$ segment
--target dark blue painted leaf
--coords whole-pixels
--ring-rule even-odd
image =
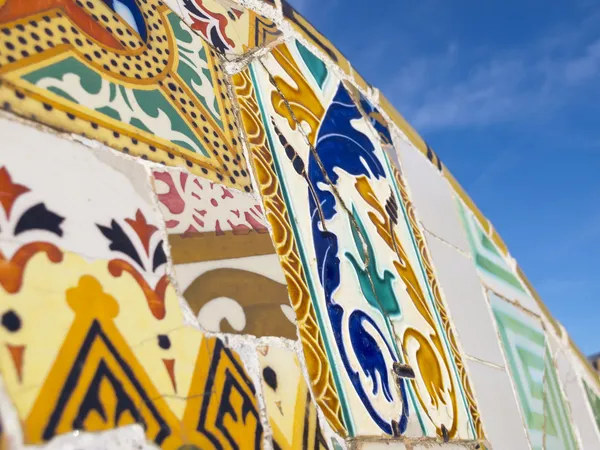
[[[113,219],[110,227],[103,226],[97,224],[97,226],[102,233],[110,242],[109,249],[115,251],[122,253],[130,257],[143,269],[143,265],[135,246],[119,224]]]
[[[28,209],[20,218],[15,228],[14,234],[18,235],[24,232],[35,229],[48,231],[62,237],[63,231],[60,226],[64,220],[64,218],[49,210],[46,207],[43,203],[39,203]]]

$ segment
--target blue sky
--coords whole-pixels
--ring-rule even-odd
[[[600,163],[600,2],[593,0],[508,0],[498,1],[452,0],[293,0],[289,1],[341,50],[368,82],[381,89],[439,155],[501,235],[554,315],[561,321],[585,354],[600,351],[600,182],[597,174]]]

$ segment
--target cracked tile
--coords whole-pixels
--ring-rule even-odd
[[[477,430],[469,420],[470,411],[460,399],[464,393],[462,383],[454,369],[455,359],[460,362],[460,355],[451,353],[443,337],[450,325],[437,315],[443,303],[431,295],[429,283],[416,242],[416,226],[406,212],[412,208],[402,193],[383,146],[391,146],[391,135],[379,113],[371,104],[340,79],[322,60],[299,41],[293,40],[275,48],[234,80],[244,102],[248,92],[248,82],[254,83],[263,127],[257,132],[257,117],[242,106],[245,122],[253,131],[251,138],[255,167],[263,195],[277,194],[275,217],[271,222],[276,242],[296,241],[303,270],[311,286],[312,303],[329,356],[329,364],[336,369],[335,386],[350,436],[373,436],[407,433],[414,436],[442,434],[445,426],[454,437],[471,438]],[[399,361],[414,366],[415,378],[395,380],[392,366]],[[289,215],[290,229],[282,229],[280,216],[285,209]],[[437,361],[440,372],[430,371],[424,361]],[[310,343],[305,345],[309,367],[312,356]],[[427,387],[436,384],[436,395]]]
[[[273,21],[252,10],[248,9],[232,0],[178,0],[184,13],[184,19],[191,29],[203,37],[206,41],[220,52],[232,56],[241,56],[258,48],[265,47],[279,38],[282,34]]]
[[[203,328],[209,331],[264,336],[275,336],[296,339],[295,314],[290,304],[286,282],[268,229],[261,202],[254,197],[216,183],[181,172],[165,170],[153,172],[155,190],[167,229],[170,249],[178,286]]]
[[[329,447],[318,422],[317,412],[301,370],[296,354],[291,350],[273,346],[262,346],[257,351],[261,373],[263,393],[275,447],[284,450],[290,450],[299,448],[315,450],[327,450]]]
[[[179,16],[160,0],[147,0],[143,2],[108,2],[97,0],[82,2],[58,2],[48,15],[48,2],[30,1],[21,9],[19,0],[2,1],[0,23],[6,32],[7,47],[0,57],[3,70],[0,91],[0,107],[56,128],[104,143],[124,153],[167,165],[183,167],[190,171],[241,189],[250,189],[250,177],[236,176],[223,163],[224,155],[233,158],[242,153],[240,134],[228,94],[227,79],[216,51],[184,23]],[[44,27],[46,36],[38,41],[29,37],[36,34],[37,27]]]
[[[490,300],[498,328],[502,345],[507,359],[507,365],[513,381],[532,447],[536,449],[541,448],[543,443],[549,448],[577,449],[577,445],[565,401],[559,385],[556,370],[551,357],[541,323],[515,306],[492,294]]]

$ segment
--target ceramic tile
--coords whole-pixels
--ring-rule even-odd
[[[284,17],[300,35],[329,57],[333,62],[347,74],[351,75],[351,70],[349,62],[341,52],[324,36],[297,11],[293,7],[287,0],[281,0],[282,12]]]
[[[371,91],[372,87],[360,74],[354,67],[351,67],[352,78],[354,83],[366,93],[370,93],[368,92]]]
[[[474,389],[486,433],[487,440],[493,449],[531,450],[521,415],[508,373],[505,369],[497,368],[474,361],[467,361],[467,367]]]
[[[11,448],[11,444],[10,440],[11,438],[5,428],[4,420],[0,419],[0,450],[6,450]]]
[[[413,450],[460,450],[473,449],[475,448],[473,444],[464,444],[440,443],[428,443],[422,444],[413,445]]]
[[[382,313],[376,314],[372,324],[377,330],[375,336],[365,335],[364,341],[374,350],[378,338],[383,346],[369,367],[364,357],[366,350],[353,349],[349,336],[343,339],[342,328],[348,329],[349,316],[356,305],[365,302],[358,279],[352,287],[337,295],[347,297],[345,308],[338,311],[339,319],[332,319],[334,311],[325,312],[328,304],[333,307],[332,293],[340,288],[340,272],[327,266],[341,262],[336,248],[332,248],[330,261],[326,261],[327,249],[326,237],[337,247],[337,233],[331,232],[326,236],[318,234],[313,238],[312,227],[319,227],[317,215],[334,213],[335,198],[329,199],[330,212],[319,211],[315,204],[326,202],[317,195],[324,194],[324,188],[317,186],[315,161],[308,162],[309,151],[304,134],[313,145],[318,139],[317,134],[326,113],[326,106],[332,102],[339,87],[339,80],[328,70],[326,65],[296,40],[287,45],[280,45],[263,61],[271,76],[259,65],[253,65],[252,72],[260,96],[268,99],[260,106],[268,111],[263,119],[286,204],[300,244],[300,255],[303,261],[315,259],[316,264],[303,265],[308,276],[317,315],[320,321],[327,321],[327,328],[321,328],[329,354],[335,352],[329,363],[338,368],[336,384],[344,412],[344,418],[350,434],[355,435],[354,424],[359,423],[363,429],[356,434],[381,433],[380,426],[391,435],[393,425],[398,427],[402,420],[406,429],[407,416],[406,409],[392,377],[392,364],[399,359],[391,326]],[[294,118],[290,116],[286,105],[270,81],[276,82],[294,112]],[[356,309],[355,320],[359,322],[354,328],[364,328],[359,323],[370,318],[369,314]],[[347,231],[347,219],[338,214],[338,226]],[[342,267],[352,270],[353,264],[348,263]],[[349,374],[354,372],[359,376],[352,380]],[[344,234],[345,238],[353,239],[352,234]],[[327,287],[323,285],[326,279],[331,281]],[[361,363],[366,373],[359,371]],[[281,145],[273,148],[275,141]],[[294,119],[302,123],[302,129]],[[314,191],[314,197],[306,192]],[[354,117],[360,116],[357,110]]]
[[[0,257],[4,262],[0,267],[0,313],[2,317],[0,361],[4,383],[23,424],[25,443],[39,444],[74,430],[103,431],[135,423],[143,423],[147,439],[164,448],[178,449],[185,441],[207,443],[215,436],[225,446],[223,426],[236,430],[233,442],[256,442],[255,449],[261,446],[262,427],[250,414],[258,417],[254,389],[237,356],[214,339],[204,339],[198,330],[184,328],[177,296],[166,274],[166,259],[150,195],[150,187],[145,168],[105,149],[92,150],[75,143],[5,119],[0,121],[0,131],[6,143],[2,148],[0,175]],[[201,410],[184,399],[202,389],[207,406]],[[241,423],[237,400],[244,393],[245,422]],[[196,429],[202,418],[205,427]]]
[[[493,325],[493,319],[472,261],[447,244],[428,234],[427,241],[432,257],[434,267],[439,278],[441,292],[444,299],[447,303],[454,325],[460,338],[460,343],[465,354],[498,365],[504,365],[504,359],[501,352],[498,336]]]
[[[585,381],[580,373],[584,372],[581,367],[577,367],[579,362],[575,360],[568,342],[561,342],[551,334],[547,333],[547,337],[551,351],[554,356],[559,381],[570,406],[571,418],[578,432],[582,448],[600,448],[600,437],[599,432],[600,428],[590,411],[593,411],[594,405],[600,406],[600,397],[597,397],[597,402],[592,401],[594,394],[592,389]]]
[[[306,366],[314,398],[332,429],[340,435],[344,436],[348,433],[343,422],[341,406],[334,379],[333,369],[329,364],[323,335],[320,330],[315,307],[311,301],[308,280],[304,270],[298,245],[293,237],[293,223],[288,213],[281,185],[274,171],[274,159],[268,143],[268,137],[262,122],[262,116],[251,78],[250,70],[246,69],[232,77],[241,115],[252,155],[255,174],[260,185],[260,190],[265,208],[265,214],[271,226],[274,244],[287,280],[289,297],[296,315],[299,339],[302,344]]]
[[[153,172],[154,183],[160,206],[167,228],[172,259],[175,269],[178,286],[203,328],[209,331],[249,334],[259,336],[277,336],[295,339],[297,334],[294,319],[294,313],[289,301],[285,279],[269,233],[260,202],[253,197],[222,185],[182,172],[165,170]]]
[[[559,386],[555,367],[546,343],[544,332],[539,322],[513,305],[492,294],[490,300],[509,368],[525,420],[530,441],[534,450],[541,449],[544,441],[547,448],[578,449],[567,411],[566,404]]]
[[[182,12],[178,2],[178,0],[163,0],[163,4],[164,2],[168,7],[173,12],[180,17],[182,17]]]
[[[398,151],[400,155],[400,159],[411,195],[414,200],[417,216],[427,230],[465,252],[469,250],[468,243],[457,212],[452,192],[447,182],[435,168],[412,146],[405,142],[404,145],[399,146]]]
[[[426,424],[426,435],[443,438],[445,425],[449,439],[485,439],[477,407],[457,344],[457,336],[440,292],[440,281],[434,272],[431,255],[414,213],[414,206],[410,199],[398,162],[392,157],[398,153],[393,146],[393,139],[379,111],[371,106],[367,100],[355,92],[355,103],[362,106],[363,116],[370,120],[387,158],[387,166],[395,182],[407,228],[398,225],[395,231],[394,240],[400,260],[408,263],[400,272],[411,302],[402,302],[403,318],[393,318],[392,323],[398,340],[409,363],[415,370],[416,375],[413,385],[420,406],[417,413],[422,417],[426,415],[435,427],[427,424],[427,419],[421,421]],[[445,399],[437,408],[431,404],[437,403],[427,386],[437,385],[442,391],[446,388]],[[439,372],[430,368],[434,357],[442,368]],[[467,407],[468,412],[454,402],[462,400]],[[441,382],[436,377],[440,372],[443,378]],[[430,358],[423,357],[427,348]],[[419,349],[415,351],[417,340]]]
[[[159,447],[147,442],[142,426],[138,424],[134,425],[124,426],[117,429],[101,432],[88,433],[82,432],[58,436],[43,446],[43,450],[104,450],[108,448],[112,450],[130,450],[134,448],[137,450],[155,450]],[[33,447],[39,449],[41,447]],[[32,447],[25,447],[31,449]]]
[[[529,294],[515,271],[508,263],[496,245],[475,219],[473,215],[460,200],[456,200],[458,208],[478,272],[485,285],[504,297],[518,302],[524,307],[535,313],[539,314],[540,310],[536,302]]]
[[[428,146],[421,136],[418,133],[404,118],[397,110],[392,103],[385,96],[380,90],[379,93],[379,104],[383,111],[390,117],[392,121],[402,132],[409,140],[423,155],[427,155]]]
[[[336,384],[350,435],[377,435],[404,432],[414,435],[441,434],[444,426],[456,437],[470,437],[475,431],[453,360],[442,330],[442,319],[436,309],[437,304],[430,291],[413,233],[416,222],[404,214],[404,208],[412,208],[401,196],[380,142],[381,133],[391,142],[389,131],[365,99],[360,97],[358,108],[348,90],[328,69],[326,65],[297,41],[279,46],[263,59],[263,65],[252,63],[249,76],[256,83],[264,127],[273,156],[275,173],[269,172],[257,154],[257,179],[270,182],[275,175],[279,180],[309,283],[313,302],[332,366],[339,367]],[[413,381],[394,377],[392,370],[394,363],[409,362],[417,375]],[[435,372],[424,360],[436,361]],[[437,385],[437,395],[427,389],[432,384]]]
[[[459,197],[471,212],[480,225],[488,234],[499,250],[504,256],[508,256],[508,250],[506,245],[490,222],[477,207],[469,196],[447,168],[442,165],[442,173],[452,187],[456,196]]]
[[[167,446],[174,437],[171,427],[166,426],[171,414],[166,404],[125,341],[113,320],[119,313],[119,304],[114,297],[104,292],[101,282],[91,275],[86,274],[81,277],[79,284],[66,290],[66,301],[75,314],[72,324],[66,331],[62,330],[64,341],[49,372],[44,381],[24,423],[24,434],[26,443],[39,443],[73,430],[100,431],[139,422],[146,423],[146,435],[157,444]]]
[[[403,133],[401,139],[415,148],[425,156],[433,166],[436,169],[445,176],[449,173],[442,163],[439,157],[431,148],[419,134],[404,118],[396,109],[389,100],[385,97],[381,91],[377,91],[378,95],[378,101],[381,108],[390,118],[392,122]]]
[[[269,423],[273,435],[274,447],[283,450],[302,449],[307,450],[329,449],[327,442],[321,431],[315,406],[312,401],[308,386],[305,382],[297,356],[293,351],[273,346],[263,346],[258,348],[259,367],[262,375],[262,385]]]
[[[80,2],[52,1],[53,9],[47,11],[48,1],[31,1],[7,0],[0,7],[0,25],[15,43],[0,53],[1,76],[0,97],[2,107],[57,128],[95,139],[123,152],[168,165],[182,166],[228,185],[250,190],[250,178],[233,174],[233,169],[223,162],[227,157],[235,160],[242,152],[238,128],[232,110],[220,61],[215,52],[173,12],[160,1],[118,3],[115,11],[103,0]],[[47,36],[36,42],[40,29]]]
[[[82,275],[79,285],[67,290],[67,301],[74,312],[72,324],[62,331],[63,342],[51,368],[26,414],[24,410],[32,386],[27,387],[27,396],[14,395],[13,400],[24,423],[25,442],[31,444],[40,443],[73,430],[101,431],[136,423],[144,425],[147,439],[164,449],[178,449],[183,444],[193,444],[200,448],[209,448],[213,445],[231,449],[243,444],[245,448],[262,448],[262,428],[259,422],[254,389],[237,355],[216,339],[204,339],[198,330],[182,329],[180,333],[157,334],[155,343],[131,348],[126,342],[114,319],[126,302],[121,302],[102,291],[103,285],[90,274]],[[39,365],[39,353],[27,353],[24,374]],[[22,317],[24,332],[33,313]],[[56,311],[59,304],[55,301],[53,318],[59,317]],[[8,374],[7,381],[11,383],[10,370],[4,369],[3,374]],[[37,343],[28,340],[27,351]],[[45,326],[49,334],[59,331]],[[6,369],[8,360],[3,358]],[[244,403],[238,403],[241,395]]]
[[[13,280],[8,276],[4,284],[9,292],[16,293],[23,283],[24,267],[29,264],[38,265],[39,275],[32,278],[31,289],[64,292],[61,282],[73,283],[79,279],[81,265],[97,268],[111,275],[116,285],[131,290],[132,299],[137,298],[145,308],[144,314],[130,312],[134,316],[120,315],[125,320],[135,317],[141,327],[159,322],[169,326],[179,322],[180,316],[177,298],[166,273],[167,263],[158,217],[154,209],[146,170],[138,164],[106,149],[92,149],[19,123],[2,119],[0,123],[0,133],[6,141],[2,148],[2,166],[0,170],[0,188],[5,192],[10,192],[10,200],[5,202],[3,224],[0,235],[0,248],[4,258],[21,267],[19,278]],[[131,343],[135,344],[146,336],[141,334],[131,336]]]
[[[596,427],[597,430],[600,430],[600,397],[594,389],[583,379],[583,383],[586,394],[587,399],[592,412]]]
[[[274,22],[251,10],[247,9],[231,0],[178,0],[184,13],[184,19],[191,29],[202,36],[206,41],[219,51],[225,54],[239,56],[256,49],[267,45],[279,38],[281,34]]]
[[[544,303],[536,289],[531,283],[517,261],[516,266],[516,273],[535,301],[541,312],[541,314],[549,325],[553,328],[555,333],[560,336],[562,327],[554,317],[553,317],[548,308]],[[575,353],[579,355],[583,361],[587,361],[586,357],[582,355],[578,349]],[[577,348],[573,343],[572,348],[577,349]]]
[[[406,450],[407,447],[401,442],[396,442],[388,441],[390,442],[382,441],[365,441],[363,442],[357,441],[352,448],[354,450]]]
[[[260,420],[258,403],[256,399],[256,390],[238,354],[229,348],[219,338],[207,338],[207,345],[201,346],[196,363],[190,388],[182,425],[185,445],[192,449],[219,448],[235,450],[240,449],[263,449],[263,430]]]

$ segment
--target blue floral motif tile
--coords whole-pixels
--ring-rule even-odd
[[[466,400],[455,363],[460,356],[451,352],[444,322],[434,298],[415,234],[419,232],[397,169],[389,160],[387,152],[393,152],[391,135],[382,117],[356,90],[342,82],[314,55],[297,40],[277,47],[260,62],[253,63],[250,69],[274,162],[274,169],[281,184],[300,251],[331,365],[336,368],[334,375],[346,425],[351,436],[408,434],[412,436],[433,435],[472,439],[477,433],[472,414],[477,408]]]

